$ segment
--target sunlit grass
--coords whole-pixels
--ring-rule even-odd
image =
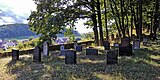
[[[0,61],[0,80],[51,80],[154,80],[159,79],[160,75],[160,62],[159,64],[160,58],[160,54],[159,50],[160,50],[159,44],[154,44],[151,46],[147,46],[149,47],[142,46],[142,48],[143,49],[134,51],[134,55],[129,57],[125,56],[121,57],[118,57],[118,64],[114,65],[107,65],[106,62],[106,55],[103,50],[105,48],[101,47],[96,47],[95,45],[95,48],[99,49],[99,55],[89,56],[85,56],[85,51],[79,52],[77,54],[77,64],[73,65],[67,65],[64,63],[65,59],[63,56],[57,56],[59,52],[55,51],[50,52],[50,56],[46,57],[42,57],[42,62],[36,63],[35,64],[32,60],[32,55],[29,55],[21,56],[20,61],[15,62],[11,61],[11,57],[5,58],[1,58]]]

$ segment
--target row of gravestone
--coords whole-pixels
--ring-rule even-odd
[[[75,50],[64,49],[64,45],[61,45],[60,49],[61,48],[60,54],[64,53],[65,59],[65,64],[76,64],[77,63],[76,58],[77,58],[76,55],[76,51],[82,51],[82,46],[81,45],[77,45],[77,43],[75,43],[74,46],[75,46]],[[36,46],[33,53],[33,61],[36,62],[40,62],[41,60],[41,52],[43,52],[41,48],[42,47]],[[98,49],[95,49],[91,47],[90,47],[86,49],[86,55],[98,55]],[[12,60],[15,61],[19,60],[19,50],[12,49]],[[44,52],[43,54],[45,54]],[[47,55],[49,55],[48,53]]]
[[[121,56],[131,56],[132,54],[132,44],[130,44],[130,42],[128,38],[124,38],[126,39],[122,39],[121,43],[122,44],[114,43],[114,45],[113,49],[110,49],[110,43],[107,41],[104,42],[104,47],[106,51],[107,55],[106,58],[107,56],[107,64],[116,64],[118,59],[118,55]],[[65,56],[65,63],[68,64],[76,64],[76,51],[82,51],[82,47],[81,45],[77,45],[77,42],[74,42],[74,49],[76,50],[72,50],[64,49],[64,45],[62,44],[60,48],[60,51],[59,56],[63,56],[61,55]],[[42,49],[42,48],[38,46],[36,47],[35,47],[33,55],[33,61],[36,62],[40,62],[41,60],[41,52],[43,51],[43,55],[49,56],[47,55],[49,55],[49,51],[45,49],[49,48],[47,46],[43,46],[43,50]],[[90,48],[86,48],[86,55],[98,55],[98,49],[92,48],[94,47],[88,47]],[[12,50],[12,60],[19,60],[19,50]],[[133,49],[140,49],[140,41],[138,40],[134,40],[133,43]],[[47,45],[46,42],[45,45]]]
[[[133,54],[132,50],[139,50],[140,48],[140,40],[138,39],[134,39],[133,41],[133,45],[130,43],[130,39],[128,38],[122,38],[121,40],[121,44],[117,43],[113,43],[115,44],[113,46],[111,50],[110,47],[110,43],[108,41],[104,41],[104,45],[103,45],[105,49],[107,57],[107,64],[115,64],[119,61],[116,60],[118,60],[118,56],[132,56]],[[145,37],[143,40],[143,46],[146,46],[147,44],[147,40]]]

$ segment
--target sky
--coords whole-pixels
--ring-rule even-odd
[[[36,10],[36,6],[33,1],[34,0],[0,0],[0,25],[6,24],[21,23],[25,23],[26,25],[27,21],[28,20],[26,20],[29,16],[31,12],[31,11],[35,11]],[[86,29],[86,26],[83,25],[84,22],[85,21],[82,20],[78,21],[78,24],[76,24],[77,31],[80,33],[83,33],[92,32],[92,29]]]

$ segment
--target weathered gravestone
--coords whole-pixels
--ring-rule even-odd
[[[114,43],[113,45],[114,49],[118,54],[119,52],[119,43]]]
[[[130,40],[127,36],[127,38],[122,38],[121,40],[121,44],[119,46],[119,55],[122,56],[131,56],[132,54],[132,44],[130,44]]]
[[[147,38],[143,38],[143,46],[147,46]]]
[[[43,44],[43,56],[48,56],[49,55],[48,44],[46,40]]]
[[[114,48],[117,48],[115,49],[119,48],[119,43],[115,43],[113,44]]]
[[[19,60],[19,50],[12,49],[12,60],[15,61]]]
[[[66,52],[64,45],[65,44],[61,44],[60,49],[59,56],[65,56],[65,50]]]
[[[109,50],[110,49],[110,45],[109,41],[105,41],[104,40],[103,45],[105,49],[105,50]]]
[[[77,63],[76,59],[77,55],[76,57],[76,51],[72,50],[65,50],[65,64],[76,64]]]
[[[118,55],[117,51],[113,50],[107,50],[106,52],[107,54],[106,55],[107,59],[106,57],[107,63],[108,64],[117,64],[118,60]]]
[[[77,41],[73,41],[74,43],[74,49],[76,49],[77,43]]]
[[[33,57],[33,61],[36,62],[40,62],[41,60],[41,50],[39,46],[36,46],[34,50]]]
[[[135,50],[140,49],[140,40],[139,39],[135,39],[133,42],[133,49]]]
[[[98,55],[98,49],[91,48],[87,48],[86,51],[86,55]]]
[[[82,46],[81,45],[77,45],[76,47],[76,51],[82,51]]]

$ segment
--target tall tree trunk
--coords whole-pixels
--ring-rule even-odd
[[[157,34],[156,35],[157,29],[159,25],[158,22],[159,24],[158,19],[158,14],[159,4],[158,0],[156,0],[155,5],[156,3],[155,8],[154,20],[154,24],[153,31],[154,31],[153,36],[153,40],[154,40],[158,39],[156,38]]]
[[[138,33],[138,37],[140,40],[141,42],[142,40],[142,0],[137,1],[139,2],[139,26]]]
[[[95,10],[95,6],[93,4],[89,5],[91,6],[93,13],[91,17],[94,27],[93,28],[94,33],[95,43],[98,47],[99,45],[99,39],[97,26],[97,22]],[[92,0],[92,1],[93,1],[94,0]]]
[[[92,17],[93,25],[94,25],[93,29],[94,33],[95,43],[98,47],[99,45],[99,41],[98,34],[97,25],[96,14],[93,14]]]
[[[121,37],[121,31],[118,25],[118,21],[117,21],[116,17],[114,17],[115,23],[120,37]],[[110,4],[111,10],[112,10],[112,14],[115,15],[115,12],[114,12],[112,4]],[[120,19],[119,18],[119,20],[120,20]]]
[[[120,0],[121,8],[122,21],[122,31],[123,37],[126,37],[125,32],[126,30],[124,24],[124,10],[123,12],[124,6],[124,0]]]
[[[152,33],[153,29],[152,31],[153,27],[152,29],[153,23],[153,17],[151,15],[151,20],[150,31],[150,36],[151,36],[153,32]]]
[[[139,34],[138,30],[139,32],[139,13],[138,15],[139,11],[138,0],[137,1],[136,5],[137,3],[136,10],[135,22],[136,21],[135,23],[136,31],[137,38],[140,38],[137,36],[139,36],[138,32]]]
[[[108,34],[108,30],[107,21],[107,17],[106,4],[106,0],[104,0],[104,5],[105,11],[104,15],[105,13],[105,20],[106,32],[106,39],[108,42],[109,37]]]
[[[130,4],[131,10],[131,37],[132,39],[133,29],[133,8],[132,4]]]
[[[97,5],[98,17],[99,28],[100,36],[100,46],[104,45],[103,44],[104,39],[103,38],[103,31],[102,27],[101,14],[100,4],[99,0],[97,0]]]
[[[123,28],[121,24],[121,21],[119,11],[118,11],[116,2],[113,0],[112,1],[110,0],[110,2],[113,2],[115,6],[116,13],[114,12],[112,4],[110,4],[112,11],[113,15],[117,14],[118,19],[118,22],[117,19],[115,18],[114,18],[116,21],[117,28],[119,33],[119,36],[122,37],[121,30],[122,32]],[[118,23],[119,21],[119,26],[118,28]]]

